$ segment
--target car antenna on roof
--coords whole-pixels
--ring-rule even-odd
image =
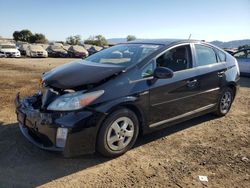
[[[190,34],[188,40],[190,40],[192,35],[193,34]]]

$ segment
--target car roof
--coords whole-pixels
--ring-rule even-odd
[[[191,39],[193,40],[183,39],[143,39],[139,40],[136,40],[128,42],[128,43],[133,44],[149,44],[162,45],[167,46],[171,44],[180,43],[185,43],[200,42],[205,42],[202,40],[195,40]]]

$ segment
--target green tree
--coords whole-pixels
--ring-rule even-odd
[[[32,43],[47,43],[48,41],[46,38],[44,34],[38,33],[36,33],[30,37],[29,42]]]
[[[13,34],[13,37],[15,41],[20,41],[21,37],[20,32],[19,31],[15,31]]]
[[[79,45],[81,41],[81,36],[79,35],[74,35],[76,36],[71,36],[66,39],[66,43],[72,45]]]
[[[20,31],[16,31],[13,33],[13,37],[15,41],[20,41],[34,43],[46,43],[47,41],[47,40],[44,34],[38,33],[37,33],[33,35],[31,31],[26,29]]]
[[[136,40],[136,37],[133,35],[128,35],[127,37],[127,41],[131,41]]]
[[[94,36],[90,36],[86,41],[85,39],[84,43],[87,44],[101,46],[107,46],[108,44],[108,43],[105,37],[101,35],[95,35],[97,36],[92,37]]]
[[[29,42],[31,36],[33,35],[31,31],[26,29],[25,30],[17,31],[14,32],[13,35],[14,40],[19,41]]]

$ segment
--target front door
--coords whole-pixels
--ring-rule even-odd
[[[150,127],[154,127],[175,119],[184,115],[196,109],[198,105],[195,98],[196,94],[199,92],[197,78],[197,70],[193,66],[192,59],[192,55],[190,45],[182,45],[168,50],[156,59],[156,66],[161,67],[166,67],[172,69],[174,72],[174,76],[169,79],[158,79],[151,83],[149,88],[150,96],[150,119],[149,123]]]

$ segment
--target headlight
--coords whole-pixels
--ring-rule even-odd
[[[50,110],[58,111],[62,111],[77,110],[82,108],[88,105],[99,97],[104,93],[104,90],[98,90],[100,91],[96,91],[88,93],[84,93],[81,91],[66,94],[61,96],[57,98],[52,102],[49,105],[47,109]]]

